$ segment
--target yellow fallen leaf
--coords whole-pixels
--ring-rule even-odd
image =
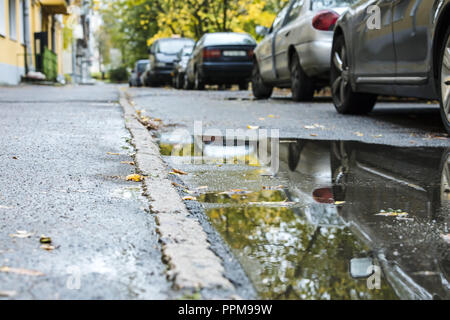
[[[196,197],[192,196],[186,196],[181,199],[183,200],[193,200],[193,201],[197,200]]]
[[[34,233],[30,233],[26,231],[22,230],[18,230],[17,229],[16,234],[10,234],[9,236],[13,238],[27,238],[31,237]]]
[[[52,242],[52,241],[50,237],[43,235],[41,235],[40,239],[40,243],[47,244],[53,243]]]
[[[108,155],[120,155],[120,153],[107,152]]]
[[[183,175],[187,175],[187,173],[181,170],[180,170],[173,168],[172,171],[173,173]]]
[[[133,181],[138,182],[142,181],[143,177],[141,175],[137,174],[130,174],[132,175],[128,175],[126,178],[127,181]]]
[[[364,134],[360,132],[354,132],[354,134],[360,137],[364,136]]]
[[[42,276],[45,274],[39,271],[26,269],[20,268],[12,268],[7,266],[3,266],[1,267],[0,268],[0,272],[9,273],[13,273],[22,275],[35,276]]]
[[[335,201],[334,204],[336,205],[340,205],[345,204],[345,201]]]
[[[409,215],[408,213],[401,210],[395,210],[397,211],[392,210],[386,211],[383,210],[379,213],[375,215],[382,216],[389,216],[404,217]]]
[[[128,164],[133,166],[136,164],[132,161],[122,161],[119,163],[124,164]]]
[[[312,133],[311,132],[310,136],[317,137],[319,135]]]
[[[384,136],[381,134],[377,135],[372,135],[373,138],[380,138]]]
[[[259,126],[257,126],[247,125],[247,128],[251,130],[254,130],[259,129]]]
[[[51,251],[55,249],[55,247],[49,244],[44,244],[40,246],[40,248],[48,251]]]

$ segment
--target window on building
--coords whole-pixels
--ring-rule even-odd
[[[9,0],[9,27],[10,39],[15,40],[17,40],[17,29],[16,16],[17,18],[16,11],[16,0]]]
[[[0,1],[0,35],[2,36],[6,36],[6,21],[5,6],[4,1]]]

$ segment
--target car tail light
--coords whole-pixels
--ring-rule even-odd
[[[252,50],[248,50],[248,57],[253,57],[254,53],[254,51]]]
[[[329,10],[323,10],[318,13],[312,20],[312,24],[315,29],[326,31],[331,31],[333,30],[337,20],[339,18],[339,14],[333,11]]]
[[[221,51],[218,49],[203,49],[203,58],[207,59],[211,59],[218,58],[221,56]]]

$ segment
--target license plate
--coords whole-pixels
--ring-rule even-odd
[[[239,51],[233,50],[235,51],[228,50],[227,51],[223,51],[223,55],[225,56],[238,57],[246,56],[248,52],[240,50]]]

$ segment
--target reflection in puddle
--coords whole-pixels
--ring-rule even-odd
[[[262,298],[281,299],[392,299],[397,297],[407,299],[450,299],[450,268],[449,245],[444,239],[448,232],[450,205],[450,148],[404,148],[349,142],[290,140],[279,143],[279,171],[267,180],[255,177],[255,168],[247,166],[247,171],[233,171],[232,166],[219,168],[215,165],[197,165],[190,163],[180,168],[195,174],[182,177],[192,188],[201,185],[215,186],[197,198],[204,204],[211,221],[232,249]],[[371,261],[381,267],[381,289],[368,289],[366,278],[356,279],[350,276],[350,261]],[[295,203],[294,206],[268,206],[267,203],[286,203]],[[352,274],[366,274],[365,270],[352,270]],[[268,184],[279,187],[265,189]]]

